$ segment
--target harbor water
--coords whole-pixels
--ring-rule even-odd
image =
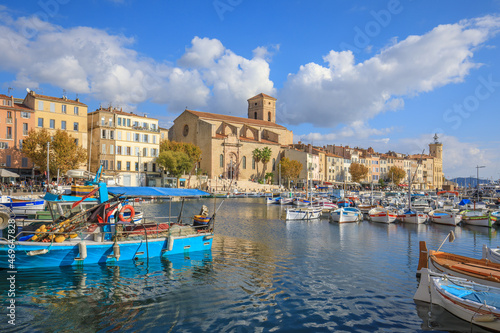
[[[414,303],[413,296],[417,288],[416,270],[419,256],[419,241],[425,240],[429,249],[437,249],[451,229],[457,237],[453,243],[445,242],[441,250],[479,258],[483,244],[494,247],[500,245],[496,228],[442,226],[434,224],[415,225],[398,223],[386,224],[367,222],[340,224],[332,223],[326,218],[313,221],[283,221],[284,208],[277,205],[265,205],[265,198],[226,198],[217,214],[212,251],[138,261],[123,261],[110,265],[92,265],[17,271],[15,275],[15,325],[9,324],[8,293],[12,287],[4,270],[0,284],[2,303],[0,332],[285,332],[419,332],[423,331],[482,332],[436,306]],[[184,206],[184,219],[199,212],[202,204],[207,205],[211,213],[223,199],[188,200]],[[167,216],[170,204],[176,216],[181,203],[143,204],[140,209],[148,216]]]

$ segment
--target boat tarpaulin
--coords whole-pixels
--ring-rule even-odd
[[[463,206],[470,203],[471,201],[468,199],[462,199],[459,204],[459,205]]]
[[[108,192],[115,195],[121,195],[129,197],[181,197],[202,196],[206,196],[211,195],[207,192],[196,189],[169,188],[159,187],[108,187]]]

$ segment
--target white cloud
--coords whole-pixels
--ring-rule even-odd
[[[473,52],[493,35],[497,33],[500,26],[500,17],[487,16],[478,19],[462,21],[456,24],[441,25],[421,36],[409,36],[405,40],[392,44],[370,59],[356,64],[353,53],[349,51],[337,52],[333,50],[323,58],[327,66],[311,63],[301,66],[296,74],[289,74],[288,79],[278,97],[283,111],[279,118],[291,124],[309,123],[321,127],[332,127],[342,123],[350,123],[356,120],[367,120],[387,110],[397,110],[404,106],[403,97],[410,97],[423,92],[427,92],[451,83],[461,82],[471,69],[480,66],[472,61]]]
[[[270,55],[266,48],[257,48],[252,59],[246,59],[225,48],[219,40],[214,39],[194,37],[190,46],[178,61],[178,66],[159,62],[143,56],[131,48],[134,43],[134,39],[119,35],[112,35],[105,31],[86,27],[78,27],[67,29],[42,21],[35,17],[12,18],[6,11],[0,8],[0,16],[4,24],[0,24],[0,44],[6,46],[0,54],[0,70],[8,71],[16,73],[15,88],[34,88],[44,84],[50,84],[65,89],[69,92],[90,94],[106,105],[111,103],[131,111],[140,103],[150,100],[156,103],[168,105],[166,109],[177,114],[183,111],[185,107],[211,112],[246,116],[246,100],[259,93],[276,94],[273,84],[269,79],[270,68],[267,59]]]

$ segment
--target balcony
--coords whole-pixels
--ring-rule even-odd
[[[12,124],[13,122],[13,118],[9,117],[7,118],[6,119],[6,123],[8,124]]]
[[[154,129],[146,127],[140,126],[132,126],[133,129],[137,130],[148,131],[158,133],[161,131],[158,129]]]

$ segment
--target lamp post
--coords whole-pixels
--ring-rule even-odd
[[[479,169],[481,168],[485,168],[485,166],[476,166],[477,172],[477,187],[476,191],[477,197],[477,201],[479,201]]]

